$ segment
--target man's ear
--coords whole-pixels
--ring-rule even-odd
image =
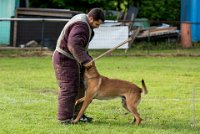
[[[93,17],[88,17],[89,23],[92,23],[94,21]]]

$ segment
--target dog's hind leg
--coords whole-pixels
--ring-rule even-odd
[[[120,98],[122,98],[121,104],[122,102],[122,105],[126,110],[130,112],[128,108],[127,107],[126,98],[124,96]]]
[[[126,99],[127,106],[129,110],[133,115],[134,117],[134,123],[135,121],[136,125],[139,125],[140,124],[142,120],[139,113],[138,114],[137,108],[138,102],[139,104],[140,97],[136,97],[134,96],[135,97],[130,96],[129,95]]]
[[[121,102],[123,107],[128,111],[131,112],[128,108],[127,105],[126,98],[124,97],[120,97],[122,98],[122,102]],[[131,120],[131,124],[132,123],[136,122],[135,116],[132,122]],[[127,114],[127,113],[126,112],[126,114]]]

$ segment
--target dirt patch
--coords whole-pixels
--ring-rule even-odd
[[[5,47],[0,47],[0,57],[39,57],[48,56],[52,56],[53,52],[45,48],[46,49],[40,48],[42,47],[30,48],[23,48]],[[183,53],[152,53],[146,54],[148,53],[138,53],[132,52],[134,53],[129,52],[131,53],[122,53],[124,54],[118,53],[113,53],[106,55],[107,57],[118,56],[126,56],[130,57],[137,56],[142,56],[159,57],[200,57],[200,54],[198,53],[189,53],[191,52]],[[103,53],[104,52],[98,51],[96,52],[91,54],[92,57],[96,57]]]
[[[135,56],[136,57],[144,56],[155,57],[200,57],[200,54],[174,54],[170,53],[166,54],[162,53],[164,54],[158,54],[154,53],[156,54],[117,54],[107,55],[105,56],[110,57],[114,56],[112,57],[117,56],[115,57],[120,56],[118,57],[122,56],[133,57]]]
[[[0,57],[38,57],[47,56],[51,56],[53,52],[47,49],[37,48],[21,48],[5,47],[0,47]]]

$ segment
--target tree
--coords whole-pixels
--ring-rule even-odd
[[[180,1],[182,0],[108,0],[59,0],[44,0],[46,1],[38,0],[29,0],[30,6],[31,7],[50,8],[60,8],[65,9],[76,10],[86,12],[88,12],[91,8],[96,7],[101,7],[105,10],[114,10],[122,12],[126,12],[126,11],[129,7],[130,6],[134,6],[138,8],[139,8],[139,10],[138,17],[142,17],[147,18],[151,20],[180,20]]]
[[[180,0],[175,0],[177,1],[171,0],[143,0],[140,7],[139,13],[139,17],[144,17],[148,18],[152,20],[180,20]]]

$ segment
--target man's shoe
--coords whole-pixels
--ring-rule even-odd
[[[81,122],[88,123],[92,122],[93,118],[89,117],[87,117],[87,116],[83,114],[79,121]],[[76,117],[75,115],[74,120]]]
[[[91,117],[89,117],[83,114],[81,118],[80,117],[80,122],[87,122],[85,123],[89,122],[88,123],[92,122],[93,118]]]

